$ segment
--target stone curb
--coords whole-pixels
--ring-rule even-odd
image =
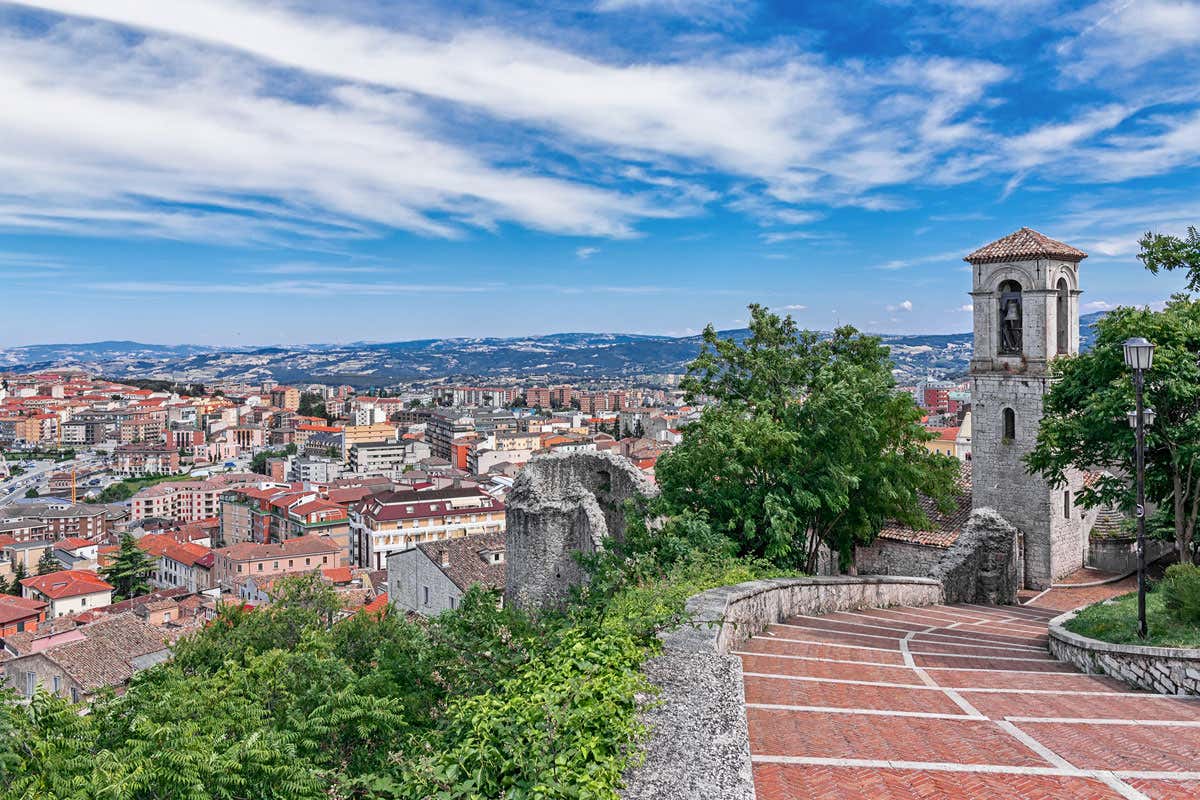
[[[897,576],[817,576],[765,579],[712,589],[690,597],[685,606],[692,621],[661,635],[664,653],[646,663],[645,674],[661,691],[658,702],[646,710],[642,719],[652,731],[645,749],[645,762],[627,774],[624,800],[751,800],[755,798],[740,658],[729,652],[770,624],[790,616],[890,605],[925,605],[942,601],[944,594],[941,584],[934,579]]]
[[[1133,687],[1168,695],[1200,696],[1200,649],[1160,647],[1110,643],[1083,636],[1066,629],[1065,625],[1083,609],[1077,609],[1054,618],[1048,623],[1049,650],[1057,659],[1071,664],[1089,674],[1104,674],[1122,681]]]

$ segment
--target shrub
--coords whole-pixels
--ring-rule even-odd
[[[1169,613],[1181,622],[1192,624],[1200,624],[1200,567],[1190,564],[1176,564],[1167,569],[1159,587],[1165,606]]]

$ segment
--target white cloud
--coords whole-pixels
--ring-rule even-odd
[[[889,305],[885,307],[888,312],[898,312],[896,311],[911,312],[913,309],[913,303],[909,300],[905,300],[895,305]],[[898,321],[894,319],[891,321]]]
[[[1098,300],[1096,301],[1089,302],[1083,305],[1083,310],[1087,312],[1102,311],[1110,310],[1115,307],[1107,301]]]
[[[1072,19],[1077,32],[1060,42],[1056,49],[1066,74],[1080,81],[1103,76],[1106,80],[1136,79],[1133,68],[1160,58],[1194,49],[1200,42],[1200,3],[1190,0],[1101,0],[1087,7]]]
[[[575,252],[578,259],[585,260],[600,252],[600,249],[596,247],[578,247]]]
[[[752,5],[751,0],[597,0],[595,7],[599,12],[646,12],[679,16],[706,21],[735,19],[743,17],[749,13]]]
[[[808,309],[808,306],[800,304],[793,304],[789,305],[781,306],[781,310],[790,311],[804,311]]]
[[[147,294],[185,295],[190,294],[219,294],[283,295],[320,297],[332,295],[395,295],[493,292],[504,286],[500,284],[412,284],[385,282],[291,281],[272,281],[251,283],[156,281],[99,281],[82,284],[82,288],[95,291],[142,295]]]
[[[974,312],[973,304],[964,304],[959,307],[958,311],[963,312]]]
[[[629,236],[634,219],[673,213],[654,209],[649,199],[518,169],[495,167],[457,145],[437,140],[435,123],[405,95],[357,87],[337,86],[307,105],[268,93],[261,66],[234,56],[217,55],[189,43],[152,37],[127,48],[110,30],[69,22],[42,39],[0,38],[0,94],[6,98],[0,133],[7,145],[0,159],[0,226],[62,231],[132,230],[176,238],[256,239],[282,232],[314,237],[367,235],[374,226],[403,228],[434,236],[457,236],[465,226],[490,228],[504,220],[547,231],[607,236]]]
[[[437,38],[237,0],[178,0],[148,3],[137,0],[43,0],[28,5],[163,33],[237,51],[268,63],[355,85],[360,115],[375,112],[422,134],[420,142],[402,136],[394,148],[419,164],[436,126],[424,118],[414,98],[448,101],[468,111],[548,132],[546,140],[572,154],[595,159],[597,146],[606,154],[647,160],[657,165],[691,162],[697,169],[732,173],[761,180],[760,191],[787,204],[806,201],[880,209],[897,208],[897,199],[871,194],[877,188],[923,178],[941,152],[970,141],[978,126],[967,113],[1008,71],[992,63],[944,58],[905,58],[866,72],[858,63],[836,64],[785,44],[709,48],[707,54],[651,61],[607,62],[502,30],[449,27]],[[559,230],[594,229],[605,236],[626,233],[631,222],[651,212],[644,203],[581,186],[553,187],[572,196],[562,205],[554,192],[535,192],[529,185],[515,192],[513,217],[522,224]],[[507,217],[493,208],[507,192],[496,191],[480,199],[482,226]],[[364,206],[389,207],[386,190]],[[418,213],[409,226],[439,227]],[[436,188],[452,195],[463,190],[455,185]],[[508,184],[507,171],[489,182]],[[536,195],[547,199],[534,209]]]

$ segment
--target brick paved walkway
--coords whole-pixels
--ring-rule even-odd
[[[969,798],[973,800],[1079,800],[1200,798],[1200,702],[1136,692],[1109,678],[1087,676],[1052,658],[1046,648],[1046,622],[1061,611],[1087,601],[1080,589],[1048,594],[1050,605],[998,607],[968,605],[865,610],[791,619],[750,640],[741,651],[753,767],[758,800],[813,798],[820,800]],[[1118,584],[1107,596],[1126,590]]]

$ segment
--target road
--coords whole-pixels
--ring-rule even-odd
[[[50,474],[60,471],[69,471],[73,466],[78,469],[94,466],[102,461],[102,457],[91,454],[82,454],[77,460],[60,462],[44,461],[35,462],[35,466],[25,473],[10,480],[0,482],[0,507],[8,505],[20,498],[31,488],[39,488]],[[20,459],[10,459],[10,463],[16,463]]]

